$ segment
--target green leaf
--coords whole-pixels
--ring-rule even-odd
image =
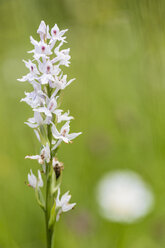
[[[40,125],[39,130],[40,139],[42,144],[42,145],[46,145],[47,141],[49,144],[49,141],[47,135],[46,129],[44,125]]]
[[[47,225],[49,225],[49,229],[52,229],[50,228],[54,225],[56,216],[56,210],[55,212],[56,208],[56,203],[55,200],[52,208],[50,214],[49,224]]]
[[[57,153],[61,145],[61,143],[56,149],[52,151],[52,157],[56,157],[55,156]]]
[[[36,186],[35,190],[35,194],[37,202],[41,208],[45,211],[46,207],[45,209],[45,201],[41,191],[39,188],[39,187]]]

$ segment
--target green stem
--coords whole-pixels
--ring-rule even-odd
[[[52,157],[51,155],[50,162],[46,164],[46,206],[45,215],[46,229],[47,247],[47,248],[51,248],[52,244],[53,228],[50,229],[49,226],[49,221],[51,208],[52,202],[50,189],[51,183],[51,178],[50,174],[51,170]],[[50,145],[50,152],[51,150],[52,137],[51,130],[51,126],[49,125],[47,125],[47,132],[48,138]],[[49,86],[47,86],[47,90],[48,96],[49,98],[51,94]]]
[[[46,164],[46,209],[45,214],[46,228],[47,244],[47,248],[51,248],[51,244],[52,234],[51,230],[50,230],[48,225],[50,216],[51,199],[50,196],[50,179],[49,174],[50,168],[50,164]]]

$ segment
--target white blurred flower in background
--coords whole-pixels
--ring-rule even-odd
[[[116,222],[120,222],[131,223],[144,216],[151,211],[154,202],[154,198],[152,193],[148,185],[144,183],[140,176],[134,172],[130,171],[116,171],[107,174],[102,178],[98,185],[97,192],[97,197],[98,203],[100,207],[100,211],[102,216],[112,221]]]

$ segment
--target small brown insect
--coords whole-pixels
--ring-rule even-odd
[[[45,158],[44,154],[41,154],[41,159],[44,160]]]
[[[60,177],[61,173],[64,168],[63,163],[58,161],[57,158],[53,158],[53,168],[56,176],[56,180]]]

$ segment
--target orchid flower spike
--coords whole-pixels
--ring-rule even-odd
[[[28,82],[32,88],[30,92],[25,92],[25,96],[20,100],[31,107],[33,115],[25,121],[25,124],[33,130],[40,144],[41,150],[37,155],[29,155],[24,158],[35,160],[39,163],[38,178],[33,173],[31,169],[28,178],[29,186],[35,189],[35,193],[36,199],[39,205],[44,211],[46,216],[47,236],[47,241],[48,247],[51,247],[51,242],[54,230],[55,221],[58,221],[62,212],[66,212],[72,209],[77,203],[69,203],[71,196],[68,190],[60,199],[60,186],[62,179],[61,173],[64,168],[62,163],[57,159],[56,154],[59,147],[62,142],[69,144],[74,139],[79,136],[82,132],[70,133],[70,122],[75,118],[70,114],[69,109],[67,112],[61,108],[61,92],[71,85],[75,78],[71,79],[63,72],[63,67],[69,67],[71,58],[70,53],[70,48],[63,49],[63,45],[67,43],[65,35],[68,29],[61,30],[56,23],[51,29],[42,19],[37,31],[39,39],[36,40],[30,35],[30,41],[33,48],[29,52],[32,56],[32,60],[23,60],[24,64],[27,69],[27,74],[18,79],[21,83]],[[45,178],[45,189],[40,190],[40,188],[44,186],[40,171],[41,169]],[[44,190],[46,193],[42,194]]]

